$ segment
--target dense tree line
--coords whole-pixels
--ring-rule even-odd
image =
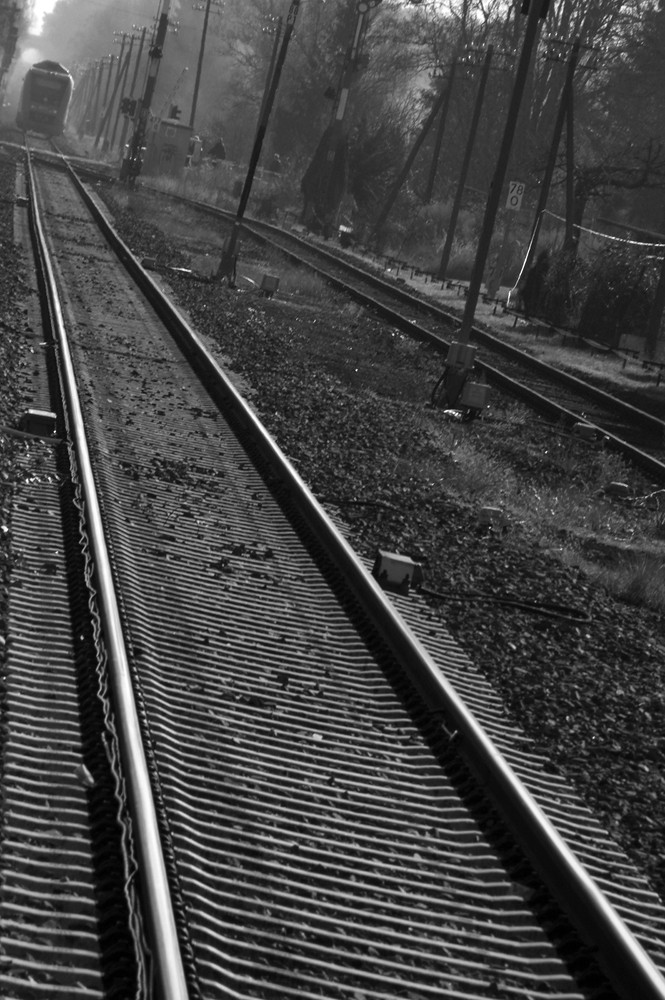
[[[661,0],[551,0],[525,93],[510,173],[523,179],[532,202],[543,171],[572,43],[578,39],[580,48],[570,115],[573,126],[564,133],[551,196],[553,206],[582,222],[592,204],[632,224],[665,227],[665,158],[663,129],[665,92],[665,3]],[[423,0],[420,4],[385,0],[373,8],[348,109],[348,184],[359,211],[369,217],[379,209],[436,99],[451,85],[450,98],[431,201],[438,204],[448,201],[456,183],[474,103],[482,52],[492,43],[495,54],[467,185],[470,199],[482,201],[492,173],[512,84],[512,69],[525,26],[521,0]],[[223,135],[229,158],[245,163],[289,0],[212,0],[195,128],[209,141]],[[344,60],[356,22],[356,0],[308,0],[301,5],[266,140],[267,154],[278,153],[298,177],[305,170],[330,119]],[[79,0],[60,0],[43,25],[51,56],[69,64],[76,71],[117,50],[117,33],[154,23],[157,11],[153,0],[131,0],[88,7]],[[178,9],[179,28],[167,38],[155,102],[157,112],[172,102],[182,107],[181,120],[188,121],[201,42],[204,3]],[[437,142],[437,127],[432,127],[408,176],[395,209],[411,211],[426,195]],[[566,134],[572,147],[566,158]]]
[[[32,15],[33,6],[31,2],[21,6],[8,0],[0,0],[0,95],[4,95],[12,65],[16,57],[19,38],[26,32]]]

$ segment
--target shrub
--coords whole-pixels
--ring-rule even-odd
[[[585,266],[575,252],[563,249],[549,253],[549,266],[545,279],[538,314],[548,321],[558,326],[576,326],[576,319],[583,293],[585,278]]]
[[[647,554],[639,555],[631,554],[616,567],[605,569],[599,576],[600,582],[611,592],[628,603],[638,606],[644,604],[665,611],[665,564],[661,558]]]
[[[603,342],[613,347],[618,345],[622,333],[643,335],[652,300],[652,266],[644,253],[624,246],[613,247],[602,249],[589,263],[586,294],[579,321],[579,331],[583,336]]]
[[[463,244],[455,242],[452,248],[450,259],[446,272],[448,278],[460,281],[466,281],[470,280],[476,256],[476,249],[474,244]]]

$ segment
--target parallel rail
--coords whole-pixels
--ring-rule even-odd
[[[482,349],[475,366],[493,386],[530,406],[537,412],[570,428],[577,422],[590,424],[607,445],[660,481],[665,481],[665,421],[569,373],[531,356],[478,326],[472,328],[472,341]],[[331,284],[350,295],[403,332],[446,352],[461,320],[427,296],[426,290],[421,294],[380,275],[370,263],[364,264],[358,256],[331,252],[317,242],[260,220],[246,218],[242,224],[245,233],[282,252],[295,262],[310,268]],[[170,194],[164,196],[231,223],[233,213],[181,196]],[[437,324],[436,330],[427,324],[432,320]]]
[[[60,378],[69,436],[75,457],[82,500],[85,507],[85,523],[94,569],[94,581],[107,659],[107,666],[115,711],[115,718],[139,864],[145,913],[149,931],[149,940],[157,973],[159,995],[166,1000],[186,1000],[187,988],[164,858],[161,847],[159,827],[133,687],[116,591],[90,454],[69,341],[51,258],[48,251],[40,213],[36,210],[34,173],[28,155],[27,166],[31,195],[33,232],[50,316],[51,334],[58,346]]]
[[[606,445],[658,480],[665,481],[665,420],[625,401],[571,373],[542,361],[476,325],[472,329],[472,340],[483,350],[476,363],[476,370],[483,373],[489,384],[530,406],[536,412],[570,427],[579,422],[590,424]],[[460,317],[437,304],[424,289],[422,294],[381,276],[370,262],[366,265],[358,256],[329,251],[317,242],[269,223],[246,217],[242,227],[244,232],[281,251],[294,261],[312,269],[327,281],[352,296],[402,331],[446,352],[461,322]],[[160,196],[185,204],[207,214],[232,222],[234,213],[179,195],[159,192]],[[82,162],[80,168],[94,175],[109,178]],[[437,330],[425,325],[430,318],[437,323]]]
[[[665,984],[655,964],[579,861],[538,804],[563,798],[587,839],[598,840],[600,881],[621,881],[626,911],[647,911],[653,950],[665,966],[665,913],[564,785],[510,744],[522,741],[501,718],[488,687],[474,677],[478,706],[472,713],[447,675],[468,676],[474,669],[444,634],[433,656],[388,597],[373,580],[207,349],[117,237],[94,198],[80,185],[79,194],[206,387],[202,391],[141,304],[137,321],[125,314],[137,293],[117,290],[108,320],[87,322],[85,305],[76,312],[89,278],[73,286],[77,273],[92,268],[99,296],[111,281],[111,260],[79,209],[64,199],[65,178],[60,174],[44,204],[58,206],[51,224],[59,250],[58,275],[51,273],[51,313],[62,314],[53,288],[64,288],[73,335],[72,361],[63,364],[84,402],[66,404],[72,439],[92,456],[84,500],[86,536],[100,534],[109,548],[108,568],[95,568],[98,589],[123,588],[104,630],[122,648],[107,653],[119,690],[116,713],[134,696],[133,722],[118,721],[118,739],[142,746],[121,751],[125,771],[146,770],[127,777],[133,828],[140,830],[145,799],[155,800],[150,843],[138,850],[140,867],[155,852],[161,888],[144,871],[141,896],[163,996],[366,996],[369,1000],[414,990],[420,996],[591,996],[665,999]],[[561,949],[570,932],[524,861],[523,851],[592,947],[571,946],[582,973],[577,987],[547,938]],[[177,901],[165,933],[150,913],[152,898],[160,908],[165,883]],[[62,250],[63,225],[80,239],[71,249]],[[88,490],[102,490],[98,527]],[[517,776],[514,761],[528,773],[533,794]],[[611,982],[603,983],[594,954]]]
[[[665,421],[571,374],[534,357],[475,325],[472,329],[472,341],[484,350],[475,367],[486,376],[489,383],[523,401],[540,413],[571,426],[578,421],[592,424],[612,448],[623,454],[638,466],[661,479],[665,478]],[[450,341],[436,330],[423,326],[417,316],[430,317],[451,331],[451,340],[461,321],[458,317],[415,292],[384,278],[358,263],[358,258],[346,259],[341,255],[329,253],[319,245],[256,219],[244,222],[245,230],[286,253],[294,260],[315,268],[321,276],[354,296],[406,333],[447,350]],[[378,296],[369,296],[362,289],[363,284],[375,289]],[[406,313],[388,303],[391,299],[409,309]],[[228,220],[231,213],[216,210]],[[557,398],[552,398],[552,387],[557,387]],[[491,357],[496,357],[497,363],[489,363]],[[338,272],[348,276],[339,279]]]

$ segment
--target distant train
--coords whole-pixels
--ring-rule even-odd
[[[33,65],[27,72],[23,83],[16,120],[17,126],[23,131],[33,131],[48,137],[58,136],[63,132],[73,88],[73,80],[67,69],[53,61],[46,60]]]

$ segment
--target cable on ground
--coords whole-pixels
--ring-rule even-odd
[[[527,601],[508,598],[484,592],[473,591],[463,592],[446,592],[436,591],[424,586],[419,586],[416,591],[424,596],[443,601],[456,601],[463,602],[481,600],[541,615],[546,617],[579,623],[588,622],[592,619],[587,613],[571,607],[548,602]]]

